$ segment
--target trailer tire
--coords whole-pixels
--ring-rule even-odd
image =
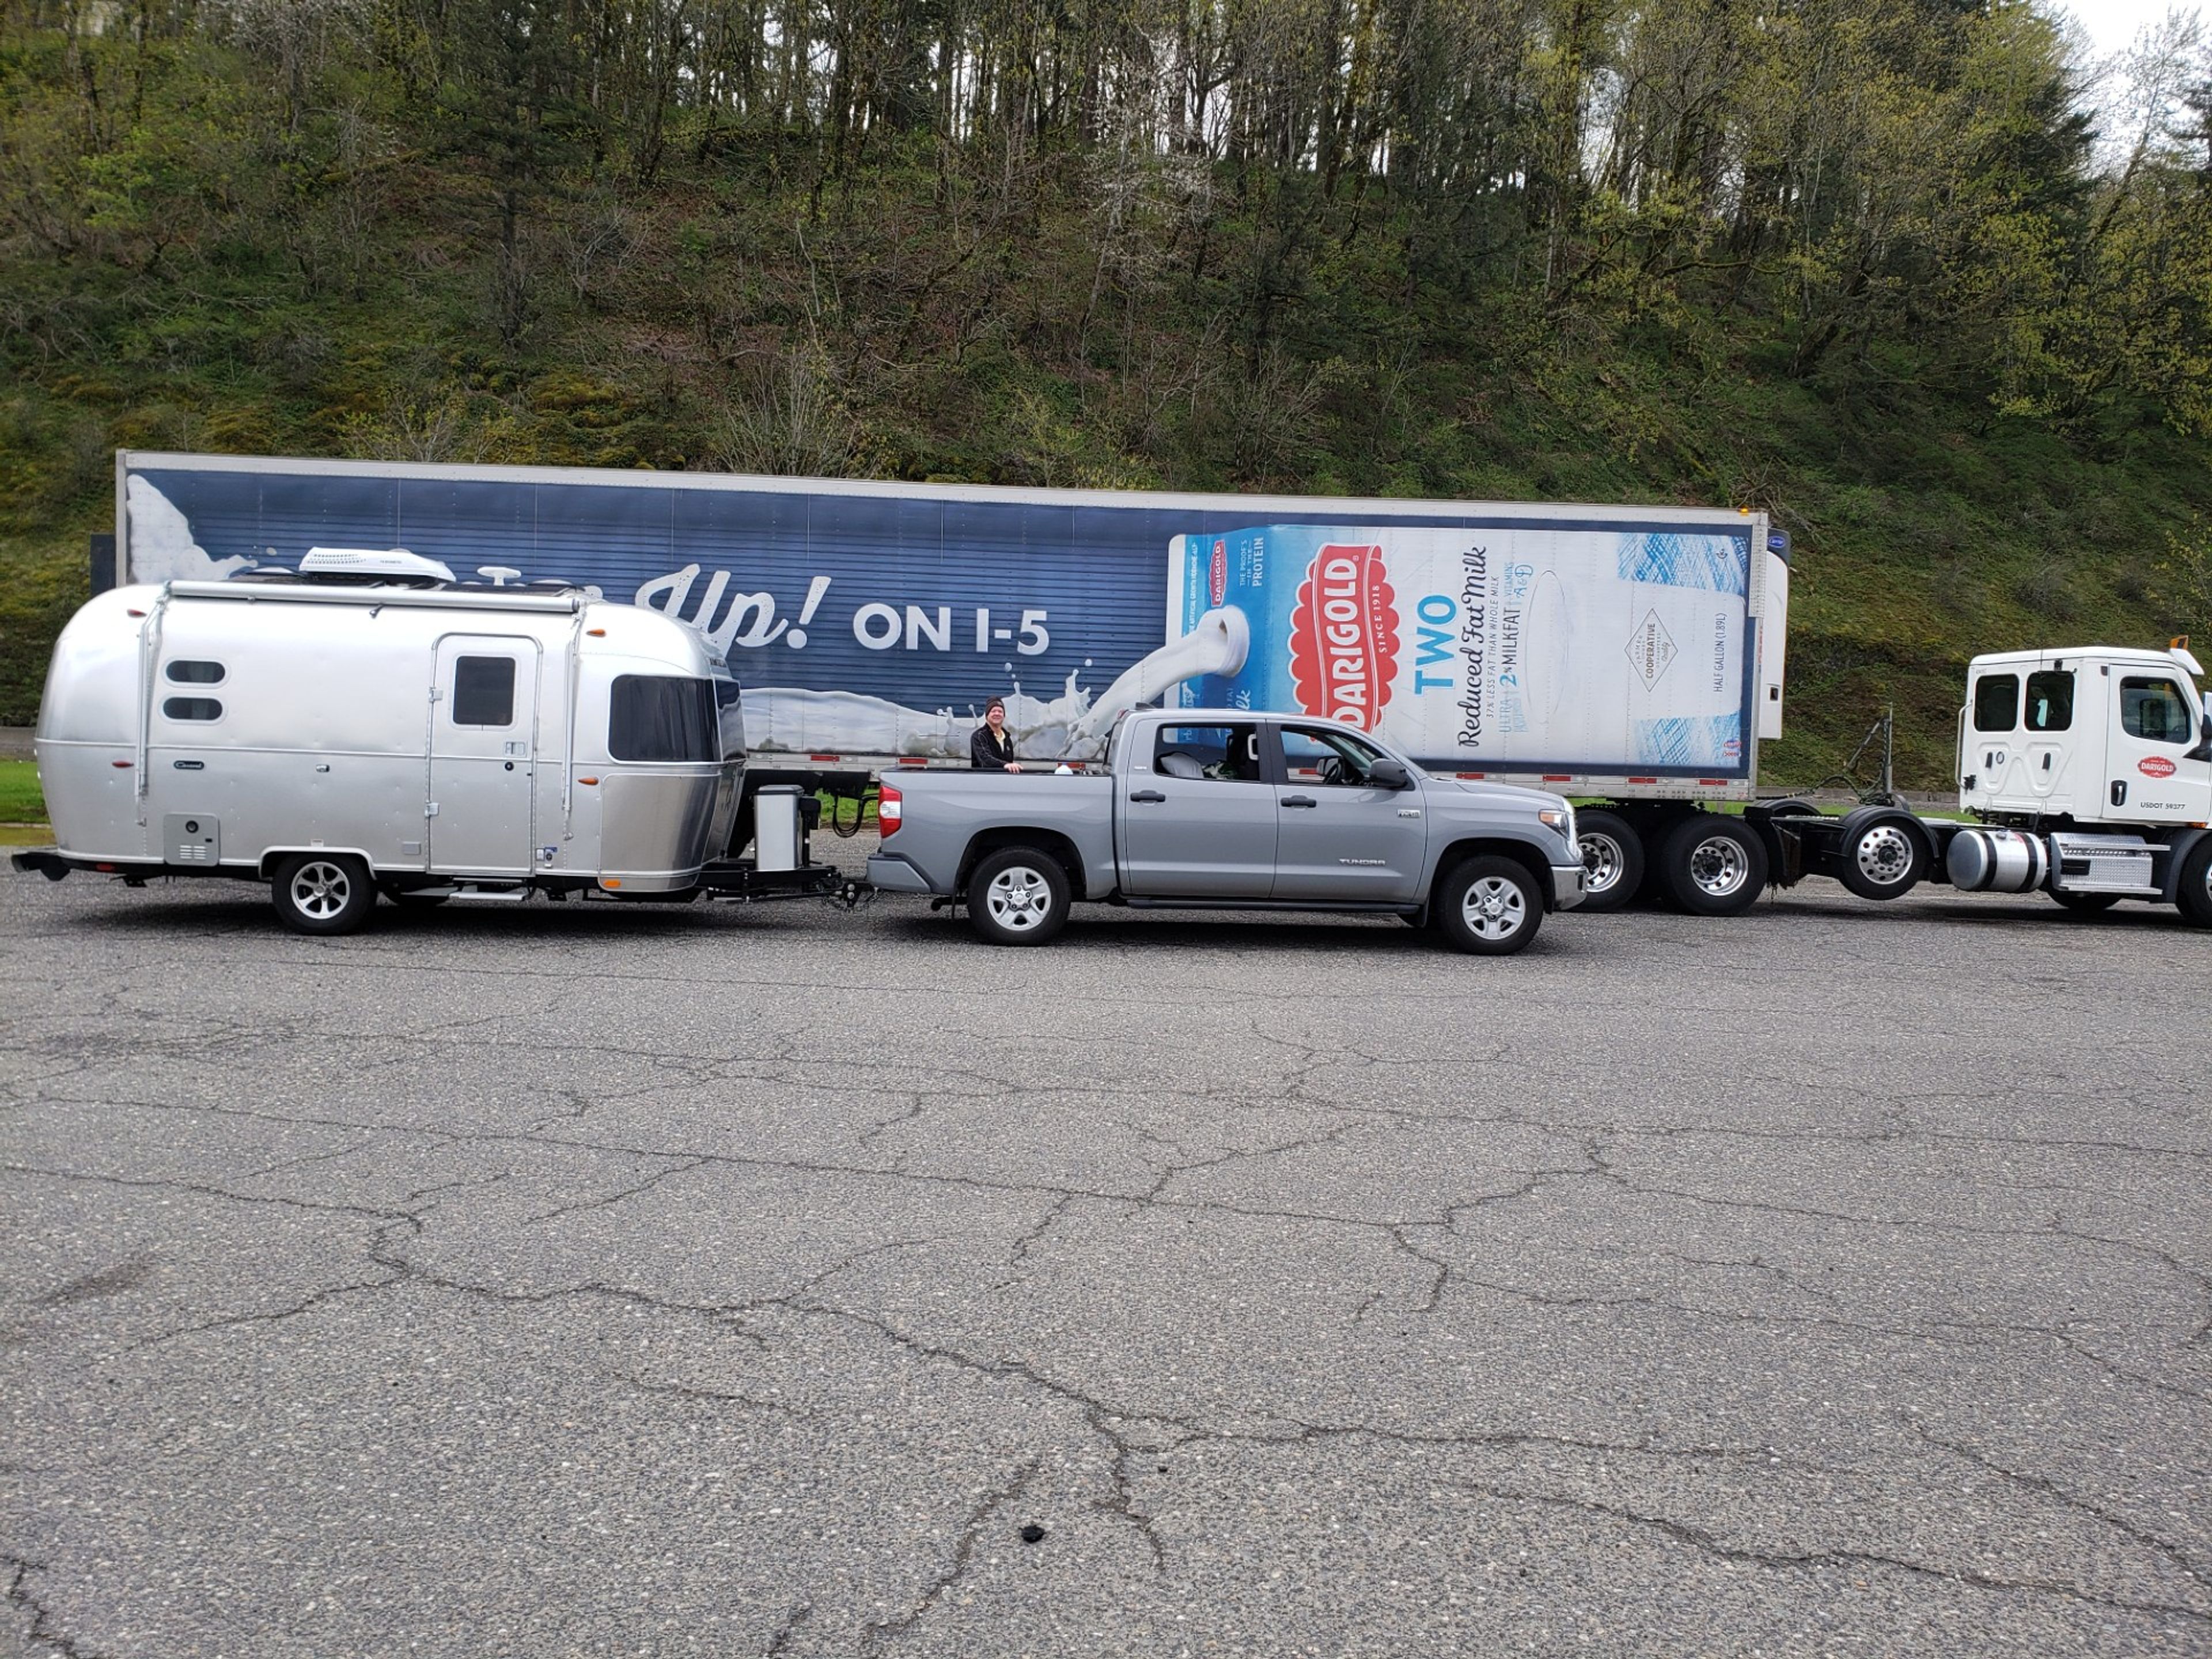
[[[1058,934],[1067,919],[1071,902],[1068,878],[1058,859],[1046,850],[1018,844],[995,849],[981,860],[970,874],[965,893],[971,926],[981,940],[1000,945],[1032,945],[1045,943]]]
[[[1585,872],[1584,897],[1579,908],[1587,913],[1604,913],[1620,909],[1634,901],[1644,881],[1646,858],[1642,838],[1626,820],[1611,811],[1594,811],[1577,815],[1577,830]]]
[[[1839,878],[1850,891],[1865,899],[1879,901],[1899,898],[1917,886],[1927,871],[1929,857],[1924,841],[1911,819],[1899,813],[1884,813],[1850,828],[1838,854]]]
[[[1765,845],[1756,833],[1737,818],[1699,811],[1682,819],[1668,834],[1659,861],[1666,891],[1685,911],[1701,915],[1726,916],[1742,914],[1752,907],[1765,886],[1769,862]]]
[[[336,935],[354,933],[365,926],[374,907],[375,891],[365,861],[349,854],[316,853],[294,855],[277,863],[271,878],[272,902],[281,921],[293,931],[310,935]]]
[[[2184,860],[2176,890],[2176,902],[2184,918],[2197,927],[2212,928],[2212,836],[2199,840]]]
[[[1528,945],[1540,932],[1544,913],[1544,896],[1532,873],[1516,860],[1499,855],[1479,855],[1460,862],[1438,879],[1431,910],[1438,935],[1453,948],[1471,954],[1501,956],[1516,953]]]

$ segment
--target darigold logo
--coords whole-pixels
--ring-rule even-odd
[[[1218,608],[1224,601],[1228,577],[1225,539],[1216,539],[1213,544],[1209,574],[1210,605]]]
[[[1290,660],[1294,693],[1303,712],[1364,729],[1374,729],[1390,696],[1399,645],[1400,622],[1380,547],[1328,544],[1318,550],[1298,590],[1291,617]]]
[[[2137,763],[2139,771],[2148,776],[2161,779],[2173,775],[2177,769],[2175,763],[2166,757],[2153,755],[2142,759]]]

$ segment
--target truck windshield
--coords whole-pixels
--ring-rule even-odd
[[[617,760],[651,762],[714,762],[722,758],[715,683],[708,679],[667,676],[622,675],[616,678],[611,688],[609,752]]]

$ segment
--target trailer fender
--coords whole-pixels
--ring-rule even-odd
[[[330,846],[319,844],[309,846],[283,846],[270,848],[261,854],[257,873],[259,879],[271,879],[277,866],[289,857],[311,854],[348,855],[359,859],[368,867],[373,880],[377,873],[377,861],[365,848],[350,846]]]

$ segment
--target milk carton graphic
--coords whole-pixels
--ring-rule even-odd
[[[1240,663],[1183,682],[1182,706],[1225,706],[1302,714],[1380,733],[1414,754],[1472,768],[1573,770],[1734,771],[1742,769],[1749,537],[1704,531],[1670,532],[1593,527],[1266,525],[1180,536],[1170,547],[1170,623],[1185,633],[1220,633],[1224,617],[1242,617],[1249,641]]]

